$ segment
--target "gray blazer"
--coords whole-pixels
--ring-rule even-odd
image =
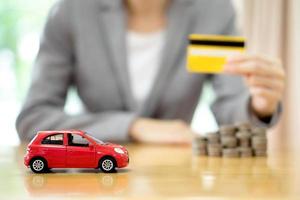
[[[132,95],[128,76],[125,44],[126,24],[126,15],[122,0],[60,0],[52,9],[48,18],[41,40],[40,48],[36,61],[31,85],[24,105],[16,123],[17,130],[21,139],[31,139],[38,130],[53,129],[83,129],[104,140],[111,140],[124,141],[128,140],[128,128],[136,117],[146,117],[166,119],[180,119],[190,122],[199,99],[204,81],[210,80],[216,93],[216,99],[212,106],[212,110],[219,124],[232,123],[238,121],[250,121],[256,123],[260,122],[248,111],[249,94],[241,78],[236,76],[221,75],[193,74],[187,72],[185,67],[187,38],[190,33],[213,34],[235,34],[234,23],[235,17],[233,8],[229,0],[173,0],[168,11],[168,18],[167,33],[160,70],[150,95],[142,109],[138,110]],[[68,89],[73,85],[86,108],[86,112],[76,116],[67,115],[64,111],[64,106]],[[273,123],[276,121],[273,116]]]

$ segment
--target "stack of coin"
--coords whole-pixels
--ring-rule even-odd
[[[251,147],[251,141],[252,133],[248,131],[244,130],[245,131],[238,131],[236,134],[236,138],[237,136],[238,142],[240,147]]]
[[[215,132],[208,133],[204,136],[197,136],[194,140],[192,146],[195,154],[204,156],[205,155],[216,157],[220,156],[233,158],[240,157],[265,156],[267,156],[267,144],[266,129],[258,127],[253,127],[248,123],[239,123],[235,125],[224,125],[220,127],[219,131]]]
[[[240,156],[243,157],[252,157],[253,155],[253,149],[249,147],[240,147],[239,150]]]
[[[236,126],[232,125],[222,125],[219,130],[221,137],[222,155],[224,157],[239,157],[238,152],[236,148],[238,144],[238,142],[236,136],[235,137],[236,131]]]
[[[255,157],[256,156],[266,156],[267,152],[267,144],[266,129],[264,128],[257,127],[253,127],[252,130],[252,134],[253,134],[251,142],[252,142],[252,147],[254,150]]]
[[[267,139],[266,134],[267,130],[266,128],[258,127],[252,127],[251,130],[252,135],[251,140],[251,145],[254,155],[254,156],[261,157],[261,156],[263,157],[267,156]]]
[[[222,150],[222,148],[220,144],[220,134],[217,132],[211,132],[206,135],[208,141],[207,150],[208,156],[217,157],[221,156]]]
[[[203,155],[201,156],[207,155],[207,138],[202,136],[196,136],[193,141],[192,144],[193,152],[198,155]]]
[[[209,144],[218,144],[220,141],[220,136],[218,132],[213,132],[206,134],[207,139]]]
[[[216,143],[209,143],[207,147],[208,156],[215,157],[220,157],[222,154],[222,146],[220,144]]]

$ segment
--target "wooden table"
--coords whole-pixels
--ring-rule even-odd
[[[135,199],[155,199],[176,198],[181,199],[184,197],[194,199],[300,199],[293,192],[294,177],[291,171],[295,167],[282,156],[274,158],[270,157],[266,158],[246,158],[240,159],[199,157],[193,155],[190,147],[136,145],[134,144],[126,145],[130,154],[130,164],[128,168],[121,170],[113,174],[106,174],[102,173],[97,170],[80,170],[74,169],[60,170],[56,170],[48,174],[34,174],[28,169],[23,166],[23,159],[25,144],[18,147],[0,147],[0,199],[39,199],[42,197],[48,199],[102,199],[108,197]]]

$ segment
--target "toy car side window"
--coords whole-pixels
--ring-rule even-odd
[[[68,133],[68,145],[71,146],[87,147],[89,146],[89,141],[82,136],[75,134]]]
[[[44,144],[59,145],[63,145],[63,134],[52,134],[54,135],[50,135],[44,138],[41,143]]]

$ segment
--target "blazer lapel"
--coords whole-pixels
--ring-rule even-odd
[[[125,101],[125,108],[129,110],[134,110],[136,106],[135,107],[135,102],[132,95],[127,67],[126,52],[126,45],[125,41],[126,33],[126,15],[123,7],[122,1],[118,0],[108,0],[102,2],[100,15],[100,21],[104,26],[102,30],[105,34],[105,40],[107,43],[108,55],[110,58],[114,72],[116,75],[116,79],[120,88],[119,91],[122,97]]]
[[[182,49],[181,47],[187,42],[187,37],[190,23],[191,19],[191,9],[192,1],[186,0],[173,0],[168,14],[168,21],[166,37],[165,45],[163,50],[163,54],[160,66],[160,70],[157,76],[151,92],[149,97],[140,111],[140,115],[145,116],[151,116],[155,110],[160,97],[164,93],[165,87],[169,80],[171,73],[172,68],[176,65],[176,59],[178,55]]]

